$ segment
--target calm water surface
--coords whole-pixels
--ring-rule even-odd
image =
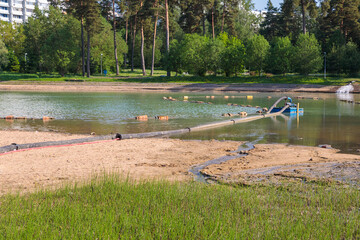
[[[271,106],[277,99],[286,94],[251,94],[247,93],[225,94],[231,97],[225,100],[223,95],[218,94],[178,93],[143,93],[139,94],[129,93],[37,93],[15,92],[0,92],[0,116],[14,115],[18,117],[39,118],[46,116],[54,117],[56,120],[45,123],[41,120],[16,120],[12,121],[0,120],[0,130],[9,129],[51,131],[86,134],[93,132],[99,134],[148,132],[152,131],[176,129],[194,126],[215,121],[224,120],[221,113],[237,113],[241,111],[246,111],[250,114],[256,114],[256,108],[247,108],[227,106],[228,103],[266,107]],[[210,139],[251,141],[263,136],[261,143],[287,143],[301,145],[316,146],[320,144],[329,144],[346,152],[356,153],[357,149],[360,149],[360,104],[351,104],[340,101],[336,94],[290,94],[291,97],[304,96],[308,98],[316,97],[320,100],[306,99],[294,99],[294,103],[298,101],[306,113],[298,119],[294,116],[284,115],[226,127],[177,136],[183,139]],[[162,101],[162,96],[171,96],[182,100],[184,95],[189,96],[189,101],[194,100],[210,102],[214,104],[200,104],[181,102]],[[150,117],[149,121],[145,122],[134,120],[135,115],[146,115]],[[160,121],[153,118],[158,115],[166,115],[170,117],[169,121]],[[356,101],[360,101],[360,95],[341,96],[341,98],[351,98]],[[216,99],[206,99],[205,95],[214,95]],[[246,95],[252,95],[254,99],[247,99]],[[267,96],[272,96],[271,100]]]

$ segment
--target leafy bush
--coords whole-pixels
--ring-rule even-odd
[[[338,47],[334,46],[328,57],[328,68],[330,72],[344,73],[350,75],[358,73],[360,70],[360,55],[357,45],[352,42],[350,42],[345,45],[339,46]]]
[[[243,44],[240,40],[235,37],[230,37],[226,34],[228,33],[224,33],[220,35],[220,39],[224,42],[225,48],[221,55],[221,64],[222,68],[225,73],[226,76],[228,77],[243,71],[244,67],[245,55],[245,48]]]
[[[321,49],[319,44],[317,40],[314,35],[304,34],[300,34],[298,39],[294,48],[293,62],[294,70],[299,73],[306,75],[316,72],[321,69],[323,61],[321,54]]]
[[[272,42],[268,57],[266,61],[267,65],[266,66],[266,70],[272,73],[277,74],[284,74],[290,72],[291,72],[291,65],[292,67],[291,61],[292,57],[293,47],[289,38],[287,37],[278,37],[280,38],[275,38]]]
[[[261,35],[254,35],[254,36],[250,38],[246,45],[246,62],[249,69],[253,69],[260,73],[264,66],[266,57],[267,57],[270,46],[267,40]]]

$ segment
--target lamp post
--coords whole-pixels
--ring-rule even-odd
[[[326,79],[326,52],[324,52],[324,79]]]
[[[102,60],[103,54],[101,52],[101,76],[103,74],[102,67]]]
[[[25,65],[24,68],[26,72],[27,59],[27,53],[25,53]]]

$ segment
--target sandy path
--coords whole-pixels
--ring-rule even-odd
[[[95,175],[105,173],[119,173],[134,179],[192,180],[192,176],[188,172],[189,168],[193,165],[225,155],[227,151],[234,150],[239,146],[239,142],[199,141],[186,141],[167,139],[132,139],[77,146],[48,148],[14,153],[0,156],[0,194],[18,191],[22,192],[31,191],[39,187],[49,187],[58,186],[66,182],[77,182],[89,179]],[[24,141],[30,140],[34,142],[41,139],[46,140],[54,139],[54,134],[42,133],[14,132],[3,132],[0,136],[0,142],[4,143],[11,139],[19,139],[23,136],[35,135],[34,139],[28,138]],[[58,140],[63,139],[67,136],[60,134]],[[68,136],[72,138],[77,136]]]
[[[0,82],[0,91],[29,91],[52,92],[238,92],[242,91],[247,92],[298,92],[321,93],[335,93],[339,86],[307,85],[295,84],[220,84],[198,83],[191,84],[169,83],[133,83],[95,82],[83,82],[79,83],[59,82],[31,82],[12,81],[8,82]],[[360,84],[354,84],[354,89],[353,93],[360,93]]]

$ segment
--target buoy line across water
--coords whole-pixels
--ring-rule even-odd
[[[279,115],[283,113],[289,106],[285,105],[279,112],[271,113],[270,112],[273,107],[282,100],[288,97],[283,97],[276,101],[275,103],[266,114],[262,114],[257,116],[251,116],[249,117],[232,119],[218,122],[210,123],[192,127],[176,130],[163,131],[142,133],[128,134],[122,134],[98,136],[94,137],[68,140],[58,141],[53,141],[43,142],[24,144],[18,144],[14,143],[6,146],[0,147],[0,155],[14,153],[22,151],[54,147],[61,147],[81,145],[90,144],[94,144],[102,142],[119,140],[139,138],[145,138],[165,136],[182,134],[197,131],[201,131],[212,128],[217,128],[230,125],[247,122],[254,121],[260,119]]]

